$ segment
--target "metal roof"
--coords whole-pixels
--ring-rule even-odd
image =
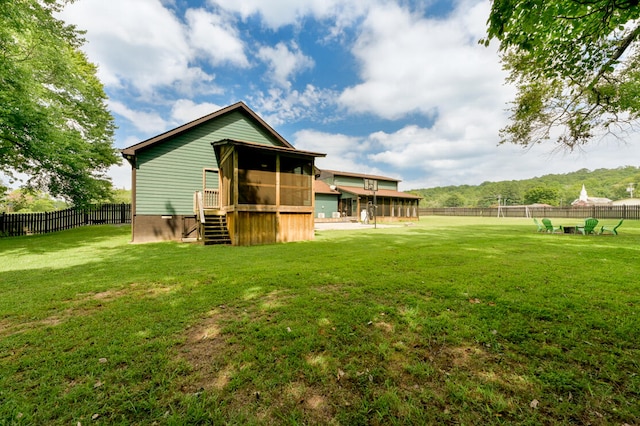
[[[292,147],[280,147],[269,145],[252,142],[229,139],[224,139],[210,143],[215,148],[226,145],[242,146],[250,148],[283,153],[300,156],[313,157],[325,157],[327,154],[299,150]]]
[[[398,182],[401,182],[401,180],[389,177],[382,176],[376,175],[364,174],[348,172],[337,171],[333,170],[321,169],[321,172],[323,172],[337,176],[364,178],[382,180]]]
[[[390,197],[410,199],[422,199],[423,197],[418,196],[398,191],[381,189],[381,190],[376,191],[376,196],[385,197]],[[374,192],[359,187],[341,186],[337,186],[338,190],[344,192],[349,192],[349,193],[361,196],[372,196]]]
[[[340,192],[335,189],[332,189],[326,182],[319,180],[315,180],[315,193],[334,195],[340,195]]]

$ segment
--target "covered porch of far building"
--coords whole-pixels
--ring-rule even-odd
[[[387,220],[412,220],[419,219],[418,205],[421,197],[393,190],[382,190],[376,191],[375,196],[373,192],[368,190],[352,187],[342,187],[340,186],[336,188],[342,193],[338,203],[338,208],[342,217],[348,217],[359,221],[362,210],[366,210],[369,218],[377,217]]]

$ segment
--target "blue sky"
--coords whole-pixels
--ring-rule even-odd
[[[565,173],[581,169],[613,168],[628,165],[639,166],[640,138],[637,133],[627,137],[628,144],[605,140],[589,145],[584,151],[568,154],[555,150],[554,144],[536,146],[530,149],[498,145],[498,130],[507,123],[506,104],[514,98],[514,89],[506,84],[495,46],[483,47],[476,42],[483,37],[489,10],[489,1],[337,0],[81,0],[67,6],[60,17],[86,31],[85,51],[98,68],[117,124],[116,147],[123,148],[242,100],[297,148],[328,154],[317,162],[321,168],[382,175],[401,179],[401,190],[441,186],[524,179],[551,173]],[[130,171],[127,162],[109,171],[117,188],[130,188]]]

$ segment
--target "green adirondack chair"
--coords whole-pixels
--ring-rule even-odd
[[[563,228],[561,225],[557,227],[554,227],[551,222],[549,218],[543,218],[542,221],[543,225],[545,226],[546,232],[552,233],[556,233],[556,231],[559,231],[559,233],[564,233]]]
[[[592,234],[596,234],[597,233],[595,229],[598,223],[598,220],[594,218],[586,218],[583,226],[577,226],[576,229],[584,235]]]
[[[618,235],[617,230],[617,228],[621,226],[624,220],[625,219],[621,219],[618,223],[618,224],[613,227],[602,226],[599,234],[610,233],[614,235]]]
[[[533,220],[537,227],[537,232],[545,232],[546,230],[545,226],[539,223],[537,219],[535,218],[533,218]]]

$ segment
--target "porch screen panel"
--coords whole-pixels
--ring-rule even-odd
[[[220,186],[222,194],[222,198],[221,202],[222,206],[229,206],[233,205],[234,199],[233,173],[234,169],[233,159],[234,155],[233,154],[227,155],[225,161],[219,165],[220,178],[222,182]],[[227,147],[222,150],[222,158],[231,148]]]
[[[379,202],[379,215],[382,216],[390,216],[390,199],[386,198],[382,198]]]
[[[276,205],[276,155],[260,153],[259,157],[254,150],[250,150],[238,148],[238,203],[248,205]]]
[[[312,164],[308,160],[297,158],[290,158],[281,156],[280,163],[280,199],[281,205],[294,206],[312,206]]]

